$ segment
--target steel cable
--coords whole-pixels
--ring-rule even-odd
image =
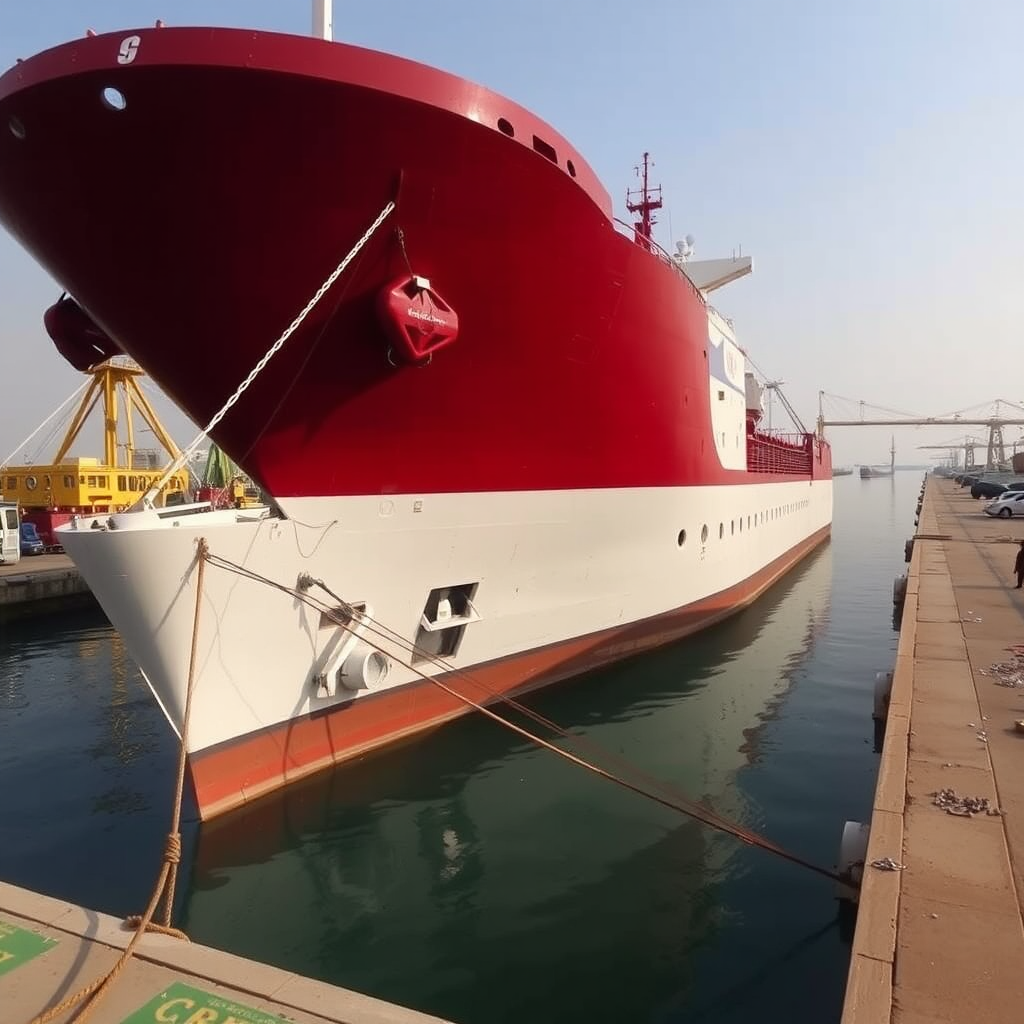
[[[394,652],[367,638],[364,632],[361,638],[368,645],[434,686],[513,732],[573,763],[629,791],[699,821],[708,826],[837,882],[850,882],[837,872],[820,866],[786,850],[760,834],[730,821],[701,804],[670,791],[665,783],[648,776],[649,783],[647,787],[618,775],[595,763],[562,748],[505,718],[439,679],[424,672],[411,663],[395,656]],[[279,583],[252,570],[210,552],[206,555],[209,564],[278,590],[315,609],[349,633],[354,632],[354,619],[361,618],[368,631],[412,654],[417,653],[445,667],[445,663],[422,651],[395,631],[379,623],[342,600],[319,581],[310,579],[310,583],[320,585],[342,608],[349,617],[347,621],[332,607],[301,589]],[[593,743],[573,736],[567,730],[515,700],[493,691],[478,679],[462,670],[452,667],[445,670],[466,679],[484,691],[491,700],[504,702],[570,742],[588,746],[610,761],[618,761],[635,777],[643,781],[646,774],[634,765]]]

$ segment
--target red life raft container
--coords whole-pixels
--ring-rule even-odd
[[[405,275],[384,288],[378,298],[378,312],[393,353],[409,363],[418,364],[428,360],[436,352],[455,341],[458,335],[458,315],[432,287],[426,278]]]

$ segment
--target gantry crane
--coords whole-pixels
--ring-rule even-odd
[[[861,414],[860,419],[825,419],[823,404],[825,391],[819,391],[819,413],[817,427],[819,437],[823,439],[825,426],[980,426],[988,428],[988,437],[985,469],[995,469],[1007,463],[1006,450],[1002,429],[1007,426],[1024,426],[1024,418],[1009,418],[999,415],[1000,402],[1024,411],[1017,403],[995,400],[996,416],[963,418],[960,413],[934,417],[922,417],[899,413],[886,418],[866,418],[864,414],[868,404],[862,401],[858,402]],[[973,449],[971,457],[973,465]]]
[[[971,437],[967,437],[960,441],[951,442],[946,444],[922,445],[916,446],[921,450],[940,450],[948,452],[951,464],[955,468],[959,468],[961,453],[963,457],[963,467],[966,471],[975,467],[974,453],[977,448],[987,447],[987,441]]]

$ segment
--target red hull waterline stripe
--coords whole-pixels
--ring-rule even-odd
[[[206,821],[320,770],[443,723],[472,709],[426,680],[252,733],[191,755],[190,766],[200,818]],[[692,634],[746,607],[829,536],[830,525],[824,527],[740,584],[700,601],[660,615],[473,667],[469,672],[479,685],[457,676],[445,679],[447,685],[480,702],[485,698],[484,689],[503,695],[520,694]]]

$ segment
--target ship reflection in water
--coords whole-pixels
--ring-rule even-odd
[[[453,723],[429,737],[303,783],[201,828],[182,923],[194,939],[445,1016],[459,1023],[512,1021],[720,1020],[735,1002],[744,977],[755,999],[771,974],[764,960],[816,945],[836,914],[829,884],[599,780],[476,715]],[[536,710],[750,827],[778,837],[759,796],[745,789],[740,776],[761,757],[765,729],[804,672],[829,614],[833,550],[827,544],[748,610],[701,636],[527,698]],[[788,915],[750,970],[700,963],[725,925],[734,930],[750,910],[730,900],[729,886],[744,886],[753,873],[785,899],[797,893],[804,909]],[[731,996],[712,1010],[717,971]]]
[[[0,854],[0,879],[114,914],[134,912],[152,888],[162,835],[166,833],[176,758],[174,740],[119,638],[97,609],[80,609],[71,613],[0,624],[4,640],[0,648],[0,812],[4,825]]]

